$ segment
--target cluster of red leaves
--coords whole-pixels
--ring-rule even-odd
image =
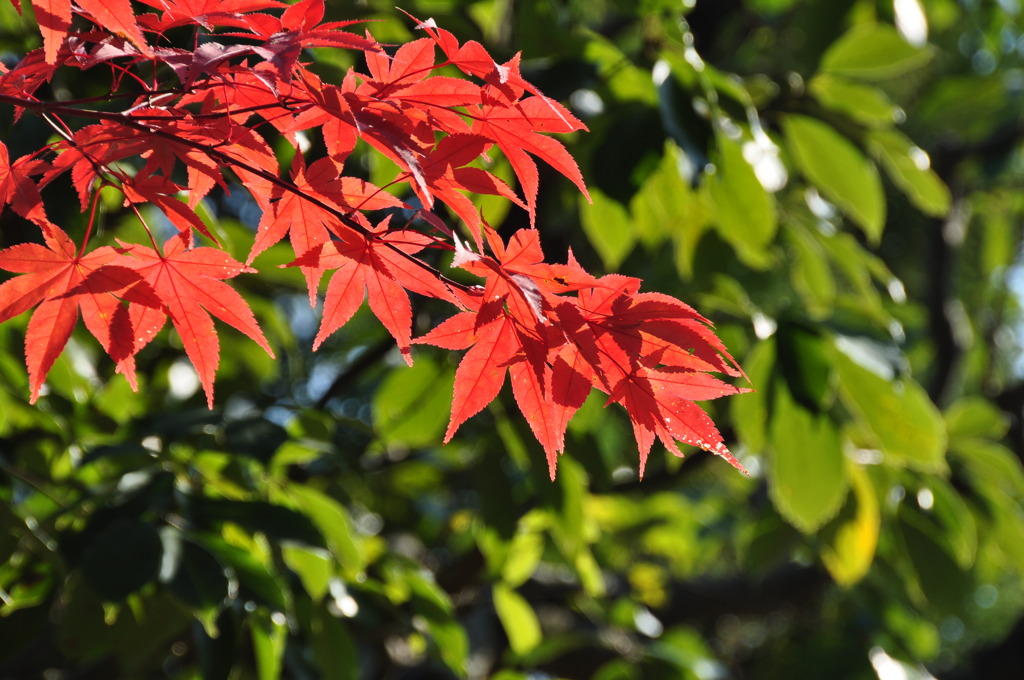
[[[592,277],[571,257],[565,266],[544,263],[536,229],[519,230],[506,243],[486,225],[467,194],[499,195],[526,209],[534,224],[540,159],[587,191],[577,165],[561,143],[548,135],[586,129],[568,110],[522,79],[518,57],[498,65],[478,42],[459,42],[429,20],[417,25],[427,36],[392,49],[348,30],[355,22],[324,22],[324,0],[140,0],[152,10],[137,14],[127,0],[32,0],[44,43],[10,70],[0,69],[0,101],[43,118],[56,134],[57,141],[12,163],[0,142],[0,203],[40,227],[42,243],[22,243],[0,251],[0,268],[19,274],[0,285],[0,323],[33,308],[25,341],[32,402],[80,317],[134,388],[136,355],[170,319],[199,375],[211,407],[220,347],[212,316],[235,327],[273,354],[246,302],[225,280],[250,271],[259,253],[288,237],[314,303],[322,278],[330,274],[315,348],[347,322],[366,299],[409,363],[414,342],[466,351],[456,373],[452,415],[446,438],[498,395],[507,372],[518,404],[548,457],[552,477],[569,421],[595,387],[628,411],[640,451],[641,471],[656,437],[676,453],[676,440],[706,449],[738,466],[707,415],[694,402],[740,391],[710,374],[742,375],[704,318],[682,302],[663,294],[639,292],[639,280],[622,276]],[[263,212],[245,264],[222,250],[195,209],[212,188],[241,182]],[[137,213],[146,242],[90,247],[100,188],[120,191],[125,207]],[[85,70],[103,66],[111,70],[110,96],[55,103],[35,94],[61,68]],[[41,190],[67,172],[90,219],[84,234],[75,241],[47,217]],[[324,83],[299,60],[310,46],[358,50],[366,72],[350,69],[340,83]],[[386,189],[345,173],[345,161],[360,141],[394,162],[399,170]],[[260,128],[274,130],[299,148],[299,137],[319,130],[328,154],[308,164],[300,151],[284,175]],[[413,339],[410,292],[450,302],[461,311],[421,338]],[[453,264],[482,278],[479,287],[454,283],[418,257],[425,247],[454,250]],[[160,247],[139,208],[149,203],[179,231]],[[478,163],[496,149],[508,159],[518,182],[517,192]],[[475,249],[463,244],[434,211],[440,202],[463,222]],[[197,31],[194,50],[171,46],[164,33],[185,25]],[[418,218],[402,225],[391,223],[397,210]],[[455,66],[465,77],[442,76],[438,69]],[[197,246],[199,234],[213,245]]]

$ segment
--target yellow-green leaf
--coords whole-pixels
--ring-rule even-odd
[[[768,249],[774,238],[778,224],[773,197],[763,188],[750,164],[744,158],[740,142],[720,134],[716,139],[718,150],[715,173],[709,180],[710,194],[716,209],[718,232],[735,248],[739,258],[752,267],[762,269],[771,264]]]
[[[835,365],[838,374],[840,398],[846,407],[873,438],[890,463],[912,467],[926,472],[940,472],[946,469],[945,454],[947,439],[945,427],[941,415],[922,387],[912,380],[889,381],[861,365],[843,351],[837,351]]]
[[[882,164],[890,178],[915,206],[927,214],[934,216],[943,216],[949,212],[951,201],[950,191],[935,172],[931,169],[928,155],[901,133],[892,129],[870,131],[868,138],[869,150]]]
[[[499,583],[494,586],[493,595],[495,609],[508,637],[510,647],[516,654],[523,655],[534,649],[541,641],[541,629],[535,613],[527,601],[508,586]]]
[[[848,587],[858,582],[867,574],[873,561],[878,542],[880,526],[880,509],[878,499],[868,476],[863,467],[847,462],[847,474],[853,493],[848,495],[846,504],[836,521],[827,533],[827,543],[821,550],[822,559],[832,577],[840,586]]]
[[[854,120],[868,126],[890,126],[897,121],[900,110],[879,88],[830,74],[819,74],[813,78],[809,84],[808,89],[823,106],[845,114]]]
[[[814,532],[837,513],[844,499],[848,484],[839,434],[830,417],[811,413],[795,401],[781,380],[775,386],[771,437],[772,453],[768,462],[769,494],[778,511],[794,526],[806,533]]]
[[[581,195],[579,202],[581,224],[591,244],[600,256],[605,267],[611,270],[616,269],[635,246],[638,236],[633,228],[628,210],[619,202],[605,195],[596,188],[590,187],[591,202],[587,202]]]
[[[870,80],[879,80],[898,76],[921,66],[931,60],[932,52],[929,48],[915,47],[906,41],[895,28],[886,24],[868,22],[855,26],[833,43],[823,57],[820,66],[822,72]]]
[[[878,243],[883,229],[886,209],[883,188],[876,168],[853,143],[824,122],[803,115],[789,115],[783,119],[783,128],[793,159],[803,175],[860,227],[873,243]]]

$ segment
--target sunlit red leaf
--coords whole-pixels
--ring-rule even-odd
[[[130,0],[75,0],[80,7],[91,15],[98,25],[115,34],[126,38],[134,44],[144,56],[152,56],[152,52],[136,22],[135,16],[130,4]]]
[[[71,0],[32,0],[33,9],[43,37],[45,59],[48,64],[56,63],[58,53],[63,43],[71,24]]]
[[[342,327],[360,307],[365,296],[372,311],[395,339],[406,362],[412,364],[410,349],[411,342],[412,310],[406,289],[419,288],[409,275],[409,261],[395,252],[411,254],[419,251],[430,241],[426,237],[404,230],[388,231],[389,217],[380,224],[368,230],[372,236],[351,233],[343,240],[331,240],[313,247],[290,265],[311,269],[317,276],[326,271],[333,270],[325,297],[321,325],[313,345],[314,351],[333,333]],[[451,298],[445,287],[438,291],[426,290],[426,294],[440,293],[439,297]]]
[[[119,370],[135,385],[133,357],[135,352],[132,327],[126,315],[127,311],[116,294],[122,294],[138,282],[138,276],[126,269],[128,276],[114,274],[95,278],[91,275],[113,262],[126,259],[113,248],[101,247],[81,256],[65,233],[52,225],[46,246],[29,243],[16,245],[0,252],[0,268],[22,274],[0,285],[0,323],[36,306],[29,321],[25,346],[26,364],[29,372],[30,402],[35,402],[51,367],[64,348],[81,314],[87,327],[119,365]],[[153,303],[143,292],[136,292],[134,298]]]
[[[212,409],[214,375],[219,363],[219,340],[210,315],[227,323],[251,338],[273,358],[273,353],[245,300],[232,288],[222,281],[252,270],[220,250],[210,247],[186,248],[190,236],[184,232],[167,240],[163,253],[136,244],[126,247],[134,258],[129,263],[150,285],[166,308],[188,356],[196,369],[207,397],[208,404]]]

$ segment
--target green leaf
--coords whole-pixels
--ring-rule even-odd
[[[838,377],[839,395],[844,405],[873,438],[891,464],[903,465],[927,472],[942,472],[946,470],[945,454],[947,438],[944,424],[940,414],[922,387],[912,380],[892,381],[884,378],[854,361],[845,351],[837,351],[835,365]]]
[[[118,601],[155,579],[159,571],[163,552],[159,531],[152,525],[137,519],[122,518],[113,521],[94,535],[82,552],[79,568],[90,585],[101,598],[110,601]]]
[[[940,217],[946,215],[950,211],[951,199],[950,191],[936,173],[931,169],[927,154],[897,130],[887,129],[868,132],[868,146],[871,152],[881,163],[894,183],[908,198],[912,204],[928,215]]]
[[[309,549],[297,546],[282,546],[282,554],[285,564],[298,575],[304,589],[314,601],[319,601],[328,591],[330,579],[333,575],[333,560],[327,551],[319,549]]]
[[[559,549],[566,558],[574,559],[580,550],[584,550],[584,524],[586,519],[584,511],[584,496],[587,485],[586,473],[580,464],[571,458],[564,456],[559,460],[559,468],[555,483],[546,489],[554,518],[551,528],[552,536]]]
[[[112,651],[123,677],[145,677],[144,669],[151,669],[155,659],[164,659],[174,642],[187,638],[191,628],[198,638],[203,634],[202,628],[196,631],[195,621],[171,595],[157,589],[153,592],[131,596],[120,608],[112,636],[114,643]],[[109,626],[110,622],[106,620],[105,625]]]
[[[399,573],[399,578],[404,579],[404,587],[408,588],[411,604],[414,612],[425,619],[427,629],[435,644],[442,661],[452,670],[460,675],[464,674],[469,651],[469,643],[465,630],[454,617],[454,608],[449,597],[438,585],[430,572],[408,569]]]
[[[833,43],[823,57],[820,66],[822,72],[870,80],[883,80],[904,74],[927,63],[932,58],[932,51],[927,48],[919,48],[911,45],[890,25],[867,22],[855,26]]]
[[[815,415],[798,404],[784,384],[778,383],[775,389],[774,409],[771,428],[772,453],[768,462],[769,495],[779,512],[792,524],[806,534],[813,532],[834,516],[841,507],[848,486],[839,432],[829,417]]]
[[[585,198],[580,197],[579,204],[581,224],[591,244],[601,258],[606,269],[613,270],[617,268],[633,249],[637,241],[637,234],[633,227],[628,210],[619,202],[605,195],[593,186],[589,190],[592,202],[588,203]]]
[[[716,171],[709,179],[710,195],[715,205],[718,231],[735,249],[740,259],[753,268],[763,269],[772,263],[768,249],[774,238],[778,224],[773,197],[762,186],[750,164],[744,158],[740,142],[719,134],[716,139],[718,153],[715,161]]]
[[[1002,494],[998,494],[990,498],[994,520],[990,538],[994,546],[1004,557],[1005,561],[1004,566],[1009,569],[1015,570],[1019,578],[1024,578],[1024,519],[1020,502],[1015,498]]]
[[[658,166],[644,181],[629,203],[630,211],[636,231],[644,245],[649,248],[657,247],[668,235],[693,245],[703,232],[708,220],[704,203],[681,174],[682,151],[671,141],[665,143],[664,152]]]
[[[951,439],[962,438],[974,438],[999,439],[1006,433],[1009,426],[1006,415],[1001,411],[990,401],[981,397],[973,396],[960,398],[945,411],[944,416],[947,430]]]
[[[606,83],[613,96],[620,101],[638,101],[653,106],[657,105],[658,97],[657,90],[649,72],[632,64],[630,60],[615,43],[596,33],[588,33],[585,47],[584,59],[598,69],[598,74]]]
[[[282,584],[262,560],[267,556],[258,554],[229,543],[219,536],[203,534],[193,536],[194,540],[214,555],[220,563],[224,565],[237,580],[239,588],[239,597],[243,599],[252,599],[265,604],[276,611],[283,611],[287,609],[286,592]]]
[[[545,543],[544,536],[541,530],[546,523],[546,515],[535,511],[523,517],[520,521],[517,532],[510,543],[508,553],[501,570],[502,581],[510,587],[514,588],[519,586],[531,577],[536,569],[542,556]]]
[[[373,406],[375,432],[387,444],[416,448],[439,442],[446,426],[451,407],[453,376],[442,368],[428,356],[418,357],[413,367],[402,367],[390,372],[374,395]]]
[[[258,610],[248,617],[258,680],[278,680],[281,676],[282,663],[288,630],[286,620],[279,615],[275,617],[264,610]]]
[[[876,168],[855,145],[828,125],[816,119],[800,115],[787,115],[781,123],[794,161],[806,178],[816,186],[861,228],[873,243],[877,243],[881,236],[885,218],[885,199],[881,182]]]
[[[828,254],[829,262],[838,275],[837,278],[841,288],[849,288],[849,294],[844,295],[836,300],[845,306],[849,305],[854,313],[860,317],[868,319],[880,326],[886,326],[893,319],[886,309],[873,276],[873,271],[876,267],[872,261],[874,257],[857,239],[851,232],[839,232],[830,235],[820,237],[818,241]]]
[[[578,552],[574,561],[573,566],[583,588],[584,593],[593,598],[599,598],[605,595],[606,589],[604,579],[601,568],[590,549],[586,548]]]
[[[343,569],[350,574],[357,574],[363,570],[364,565],[362,553],[354,535],[350,520],[345,508],[332,498],[308,486],[293,484],[288,486],[286,493],[301,509],[323,534],[331,551],[338,559]]]
[[[961,610],[971,581],[958,566],[950,552],[944,537],[917,512],[909,509],[905,503],[901,509],[897,525],[903,548],[905,564],[911,568],[904,571],[906,577],[906,587],[909,595],[921,607],[931,606],[938,615],[951,615]]]
[[[814,319],[822,319],[831,313],[836,296],[836,283],[825,248],[821,245],[811,229],[817,229],[804,224],[800,218],[810,216],[792,215],[785,231],[790,237],[794,255],[790,274],[794,289],[799,293],[807,309],[807,315]]]
[[[901,111],[885,94],[882,90],[872,86],[848,80],[844,78],[827,74],[819,74],[812,79],[808,86],[809,90],[823,106],[845,114],[857,122],[872,127],[887,127],[896,123]]]
[[[842,587],[849,587],[861,580],[868,572],[873,562],[878,542],[881,522],[879,501],[870,479],[864,469],[857,465],[847,462],[846,471],[853,493],[848,494],[846,503],[836,520],[827,527],[823,537],[826,543],[821,550],[822,560],[834,580]]]
[[[981,439],[956,437],[951,442],[951,450],[955,455],[956,461],[962,464],[982,493],[990,497],[997,494],[1013,498],[1024,497],[1024,469],[1016,455],[1003,445]]]
[[[442,662],[460,677],[465,675],[465,671],[469,650],[469,644],[465,629],[456,620],[427,620],[427,629],[435,644]]]
[[[967,570],[973,565],[977,551],[978,539],[977,527],[972,514],[967,504],[957,491],[944,479],[937,477],[930,478],[925,486],[932,496],[931,514],[940,526],[940,532],[960,568]]]
[[[523,655],[534,649],[541,641],[541,629],[535,613],[527,601],[521,596],[506,585],[499,583],[494,586],[493,594],[495,610],[505,630],[511,648],[517,655]]]

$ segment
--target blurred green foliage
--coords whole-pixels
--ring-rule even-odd
[[[167,336],[140,355],[141,391],[134,395],[94,346],[76,336],[51,372],[47,395],[30,408],[22,357],[23,326],[0,325],[0,678],[325,678],[779,678],[1014,678],[1024,643],[1024,519],[1021,223],[1024,218],[1024,46],[1019,3],[940,0],[539,0],[408,0],[402,8],[485,45],[501,60],[522,50],[524,73],[545,92],[567,102],[592,130],[567,140],[593,192],[590,205],[561,177],[542,177],[538,222],[549,259],[563,262],[569,247],[586,266],[643,277],[646,287],[688,299],[707,315],[744,366],[756,391],[709,405],[751,478],[708,455],[653,456],[640,483],[626,418],[591,400],[572,424],[556,482],[549,482],[543,455],[505,395],[442,447],[456,356],[418,348],[415,368],[404,368],[383,328],[362,312],[315,355],[307,349],[317,326],[294,271],[277,269],[287,254],[270,250],[258,276],[239,282],[281,358],[225,332],[217,411],[207,411],[177,341]],[[257,214],[238,192],[207,202],[219,239],[238,256],[247,251]],[[398,43],[414,37],[412,22],[386,2],[331,4],[328,19],[385,19],[367,26],[378,39]],[[0,2],[0,56],[9,64],[40,41],[30,20]],[[43,128],[3,110],[2,131],[14,157],[45,141]],[[490,201],[484,213],[507,231],[525,224],[526,215]],[[351,64],[348,55],[317,50],[318,69],[335,80]],[[72,199],[56,201],[51,216],[70,230],[82,224]],[[21,241],[26,225],[6,213],[0,245]],[[103,239],[132,218],[108,201]],[[423,303],[417,310],[421,333],[448,311]],[[389,172],[367,156],[367,175]]]

